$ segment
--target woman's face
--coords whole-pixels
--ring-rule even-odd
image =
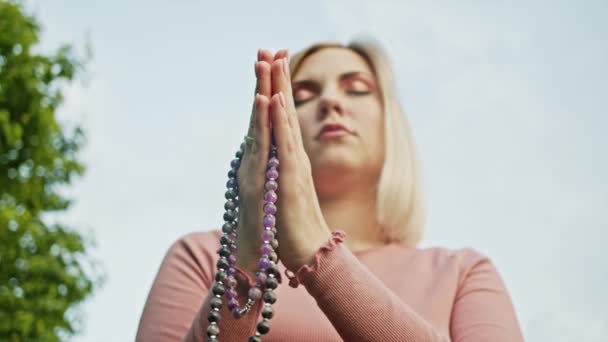
[[[345,48],[324,48],[306,57],[292,80],[293,94],[299,119],[304,146],[309,157],[315,177],[324,173],[339,170],[352,170],[378,177],[384,161],[384,122],[380,91],[373,73],[367,62],[357,53]],[[345,130],[340,130],[341,125]]]

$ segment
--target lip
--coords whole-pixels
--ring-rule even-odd
[[[325,139],[338,137],[346,135],[352,134],[352,132],[344,126],[340,124],[334,123],[332,124],[327,124],[323,126],[317,137],[317,138],[321,139]]]

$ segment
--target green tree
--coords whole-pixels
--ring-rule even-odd
[[[76,231],[59,223],[49,223],[48,214],[66,211],[72,202],[59,192],[84,172],[84,166],[77,159],[77,154],[84,141],[84,132],[78,127],[71,129],[69,135],[56,119],[56,112],[62,101],[62,90],[84,68],[70,46],[64,46],[49,55],[35,53],[32,49],[38,41],[40,27],[35,18],[26,14],[20,1],[0,0],[0,341],[60,341],[76,334],[81,330],[79,304],[101,285],[103,275],[99,270],[97,261],[90,254],[93,242]]]

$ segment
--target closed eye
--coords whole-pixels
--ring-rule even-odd
[[[297,87],[293,92],[294,103],[297,107],[298,106],[312,99],[316,96],[318,92],[316,90],[312,89],[309,87]]]

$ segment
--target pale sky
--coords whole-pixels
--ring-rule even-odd
[[[371,35],[383,43],[395,65],[399,95],[410,120],[423,165],[429,219],[423,246],[472,247],[493,258],[507,285],[527,341],[586,342],[608,340],[608,250],[604,247],[608,236],[608,114],[606,102],[608,73],[608,1],[514,1],[504,2],[458,1],[448,2],[410,1],[300,1],[231,2],[183,0],[171,1],[120,1],[86,2],[51,0],[28,0],[28,7],[43,23],[42,50],[47,51],[67,42],[82,48],[89,39],[94,53],[86,81],[71,86],[58,116],[66,123],[80,123],[87,131],[88,143],[82,154],[89,172],[68,191],[77,202],[61,220],[97,238],[95,253],[104,263],[108,278],[105,286],[84,306],[85,332],[73,341],[133,341],[144,302],[163,255],[172,242],[187,232],[217,228],[222,223],[223,195],[228,164],[247,127],[254,85],[253,64],[258,47],[297,50],[322,39],[344,42],[360,34]]]

